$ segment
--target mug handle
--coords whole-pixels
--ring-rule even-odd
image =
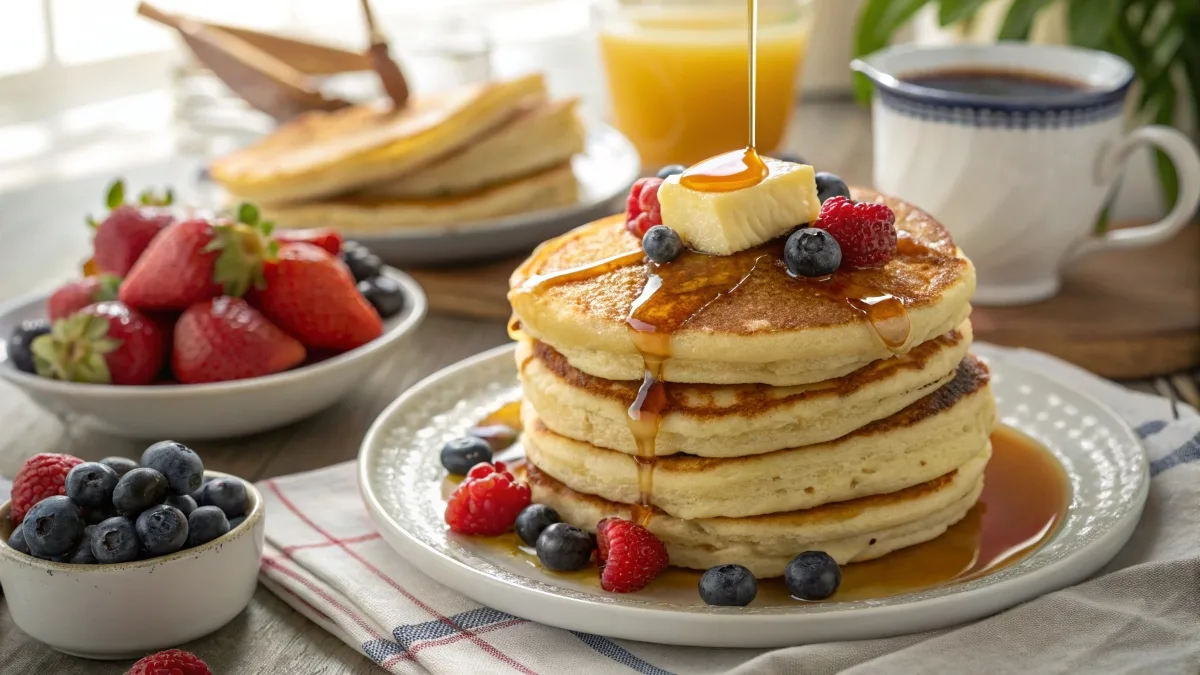
[[[1136,129],[1100,154],[1097,164],[1096,179],[1100,184],[1108,184],[1115,179],[1118,170],[1132,152],[1141,146],[1151,146],[1162,150],[1172,161],[1179,179],[1179,193],[1174,207],[1158,222],[1142,226],[1114,230],[1082,240],[1066,257],[1070,260],[1102,250],[1130,248],[1157,244],[1169,240],[1189,222],[1200,202],[1200,154],[1185,134],[1174,128],[1158,125],[1151,125]]]

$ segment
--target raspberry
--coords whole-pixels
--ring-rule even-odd
[[[497,535],[505,532],[513,526],[518,515],[532,500],[529,486],[517,482],[502,461],[493,465],[481,463],[472,468],[467,477],[455,490],[448,501],[444,517],[451,530],[460,534],[479,535]]]
[[[73,467],[84,461],[68,454],[41,453],[29,458],[18,472],[13,481],[11,492],[12,500],[11,518],[14,523],[22,522],[28,510],[46,497],[66,494],[65,482],[66,476]]]
[[[146,656],[135,663],[125,675],[212,675],[212,672],[203,660],[191,653],[176,649],[172,649]]]
[[[844,197],[836,196],[824,202],[817,220],[811,227],[826,230],[840,245],[842,256],[842,265],[854,268],[880,267],[894,256],[897,245],[897,234],[894,226],[895,216],[889,207],[880,203],[853,202]]]
[[[606,518],[597,525],[598,556],[602,588],[607,591],[621,593],[638,591],[643,588],[668,566],[669,558],[664,544],[653,534],[633,521],[617,518]]]
[[[626,227],[629,232],[640,239],[650,227],[662,224],[661,209],[658,199],[658,191],[664,180],[656,177],[640,178],[632,186],[627,200],[626,217]]]

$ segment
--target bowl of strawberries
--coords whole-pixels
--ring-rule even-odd
[[[259,432],[297,421],[330,406],[378,368],[391,350],[423,320],[427,305],[421,288],[410,276],[382,265],[378,257],[329,229],[283,231],[260,219],[256,207],[244,203],[228,214],[180,213],[166,199],[143,195],[137,203],[127,204],[119,180],[108,192],[108,214],[94,221],[93,253],[80,278],[67,281],[51,294],[20,298],[0,310],[0,375],[48,410],[77,417],[108,432],[135,438],[178,437],[193,439],[225,438]]]

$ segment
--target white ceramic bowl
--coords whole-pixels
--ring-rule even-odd
[[[387,267],[384,274],[400,282],[406,296],[403,312],[384,321],[384,334],[366,345],[319,362],[274,375],[221,383],[185,385],[116,386],[55,381],[20,371],[9,361],[4,342],[20,321],[45,318],[45,295],[28,296],[0,308],[0,376],[14,384],[38,404],[56,414],[72,414],[105,431],[122,436],[145,439],[174,438],[196,440],[232,437],[260,432],[300,420],[330,406],[375,371],[396,345],[420,323],[426,312],[426,297],[418,284],[408,275]]]
[[[13,529],[10,519],[11,501],[0,505],[0,581],[13,622],[28,635],[61,652],[93,659],[126,659],[170,648],[209,634],[229,622],[247,606],[255,590],[264,539],[265,511],[261,494],[246,481],[250,504],[245,521],[217,540],[165,556],[127,563],[104,565],[82,565],[48,562],[12,550],[6,542]],[[205,472],[207,476],[226,477],[218,472]]]

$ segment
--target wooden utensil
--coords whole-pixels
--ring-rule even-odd
[[[368,0],[361,0],[361,5],[368,31],[368,37],[370,44],[367,54],[373,68],[377,74],[385,91],[392,100],[394,109],[401,109],[406,105],[409,97],[409,90],[405,76],[397,64],[390,56],[387,40],[378,29]]]
[[[350,105],[344,100],[325,97],[312,86],[304,74],[280,59],[233,34],[193,20],[164,12],[146,3],[141,3],[137,10],[139,15],[177,30],[198,59],[249,104],[279,120],[284,120],[306,111],[316,109],[331,110]]]

